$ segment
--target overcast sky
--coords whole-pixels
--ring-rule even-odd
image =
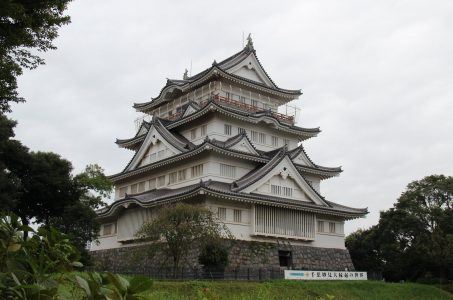
[[[322,181],[321,190],[328,200],[355,207],[369,207],[370,214],[364,219],[350,221],[346,226],[347,233],[377,223],[380,211],[391,207],[409,182],[431,174],[453,174],[453,1],[219,1],[76,1],[68,9],[73,22],[60,30],[60,36],[55,42],[59,50],[44,54],[46,65],[25,73],[19,80],[20,92],[28,103],[15,105],[11,117],[19,121],[16,137],[33,150],[53,151],[72,161],[77,172],[90,163],[98,163],[110,174],[120,171],[132,155],[131,151],[120,149],[114,144],[115,138],[128,138],[134,134],[134,119],[140,115],[131,107],[134,102],[143,102],[158,95],[167,78],[180,78],[192,60],[194,74],[242,49],[242,32],[251,32],[258,57],[274,81],[281,87],[304,91],[300,103],[302,111],[300,126],[322,128],[320,135],[304,143],[308,153],[316,163],[327,166],[343,166],[344,171],[340,177]]]

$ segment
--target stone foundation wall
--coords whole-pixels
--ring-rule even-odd
[[[268,243],[241,241],[236,241],[231,246],[229,254],[229,268],[280,268],[278,250],[292,251],[292,269],[317,270],[354,270],[350,255],[347,249],[319,248],[306,246],[284,245],[280,245]],[[96,269],[109,271],[116,270],[123,270],[141,268],[151,268],[168,267],[172,265],[172,261],[168,258],[161,254],[155,256],[151,259],[147,254],[146,245],[135,246],[93,251],[90,252],[95,262]],[[193,248],[189,252],[181,266],[188,268],[200,268],[198,261],[198,249]]]

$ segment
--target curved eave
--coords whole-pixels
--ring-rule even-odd
[[[119,146],[119,147],[124,148],[131,150],[137,150],[140,146],[141,144],[144,140],[146,136],[146,133],[139,136],[133,138],[127,139],[116,139],[115,143]]]
[[[340,217],[347,219],[353,219],[363,217],[368,213],[367,207],[363,209],[351,208],[336,204],[337,207],[326,207],[295,200],[262,196],[257,194],[236,193],[221,191],[211,188],[202,182],[179,194],[166,196],[157,197],[152,201],[142,201],[138,199],[139,195],[129,195],[122,199],[116,201],[106,208],[97,211],[98,219],[107,218],[113,216],[119,208],[126,208],[131,204],[136,204],[144,208],[153,207],[185,200],[201,195],[207,195],[223,199],[226,199],[251,204],[255,204],[294,209],[315,213]],[[141,195],[147,193],[147,192],[140,194]]]
[[[323,167],[319,166],[313,167],[297,164],[295,164],[296,167],[299,171],[320,177],[320,179],[326,179],[338,176],[344,171],[340,168],[342,167],[335,168],[331,168]]]
[[[219,153],[233,157],[245,159],[263,163],[267,163],[267,159],[251,154],[230,149],[226,149],[218,146],[209,141],[206,141],[190,151],[175,155],[153,163],[148,165],[142,166],[136,169],[116,174],[109,176],[109,179],[114,183],[149,171],[172,163],[179,162],[183,160],[199,154],[205,151],[215,151]]]
[[[202,108],[200,110],[185,117],[183,117],[168,124],[167,127],[168,129],[172,129],[194,120],[206,114],[215,110],[219,111],[219,112],[234,118],[239,119],[243,121],[255,124],[262,122],[275,125],[275,128],[283,131],[298,135],[298,136],[305,137],[305,139],[317,136],[320,131],[319,127],[317,128],[304,128],[296,126],[289,125],[281,122],[277,119],[275,117],[263,114],[259,116],[255,116],[254,114],[247,113],[228,107],[222,105],[216,102],[211,100]]]
[[[162,88],[158,96],[150,101],[142,103],[134,103],[133,108],[140,112],[145,112],[152,109],[165,102],[170,100],[163,97],[167,91],[178,89],[183,93],[189,91],[194,88],[207,81],[221,77],[245,86],[284,98],[295,99],[302,94],[301,90],[293,90],[269,87],[263,84],[232,74],[228,73],[220,68],[216,64],[210,68],[206,70],[205,74],[194,80],[181,85],[172,83],[171,81],[167,81],[167,85]]]

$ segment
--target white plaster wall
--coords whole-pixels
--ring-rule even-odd
[[[117,240],[117,235],[111,235],[113,236],[99,237],[98,242],[92,242],[90,247],[90,251],[102,250],[107,249],[118,248],[122,246]]]

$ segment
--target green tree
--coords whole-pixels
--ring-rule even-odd
[[[207,244],[224,239],[232,239],[233,236],[225,225],[217,220],[216,216],[207,208],[201,206],[182,203],[164,207],[160,209],[156,217],[149,222],[145,223],[137,233],[138,237],[152,242],[149,245],[149,253],[153,256],[159,253],[166,256],[172,260],[173,270],[175,275],[181,263],[186,257],[190,250],[197,246],[202,247]]]
[[[44,64],[44,60],[35,53],[42,52],[57,48],[51,43],[58,35],[58,28],[70,22],[70,17],[63,14],[70,0],[48,0],[44,1],[40,0],[35,1],[17,0],[2,0],[0,3],[0,112],[7,112],[11,111],[10,102],[22,102],[25,100],[17,94],[17,77],[22,74],[23,68],[30,69],[35,69],[39,64]]]
[[[379,223],[368,230],[355,232],[347,238],[347,246],[356,265],[368,268],[377,268],[383,270],[386,278],[392,280],[415,280],[428,277],[453,278],[453,178],[442,175],[433,175],[425,177],[421,180],[410,183],[391,209],[381,212]]]

